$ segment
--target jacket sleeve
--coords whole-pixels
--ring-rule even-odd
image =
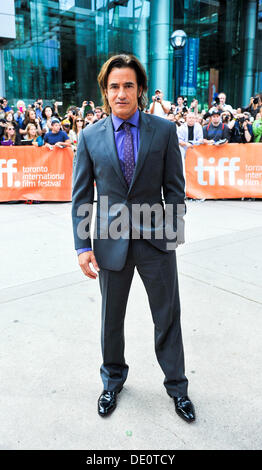
[[[201,141],[203,138],[203,130],[201,125],[197,123],[195,124],[195,128],[194,141],[192,142],[197,143],[198,143],[200,139]]]
[[[165,203],[169,205],[169,210],[165,212],[169,214],[172,212],[173,216],[173,231],[177,233],[177,244],[184,243],[185,239],[184,232],[184,216],[186,212],[185,195],[185,181],[183,171],[182,158],[179,147],[176,126],[172,123],[170,123],[170,129],[169,140],[165,156],[165,163],[163,179],[163,192]],[[167,224],[172,221],[166,220]]]
[[[94,196],[94,181],[93,164],[87,148],[83,131],[80,132],[76,158],[76,164],[73,173],[72,205],[72,218],[75,248],[76,250],[82,248],[91,248],[91,225]]]

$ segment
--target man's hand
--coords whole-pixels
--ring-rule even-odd
[[[98,274],[93,271],[92,271],[89,265],[91,263],[95,270],[98,271],[100,270],[96,261],[93,251],[87,251],[78,255],[78,261],[81,268],[84,274],[88,277],[92,279],[96,279],[97,275]]]

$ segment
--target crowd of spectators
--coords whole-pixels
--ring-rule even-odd
[[[221,92],[214,100],[208,110],[200,110],[197,99],[194,98],[190,104],[187,103],[187,99],[182,96],[178,96],[176,103],[165,101],[161,90],[157,89],[150,105],[149,112],[167,119],[176,124],[178,137],[181,150],[184,156],[186,149],[194,145],[206,144],[217,145],[228,143],[241,143],[262,142],[262,93],[260,93],[250,99],[249,105],[245,108],[234,108],[226,102],[226,94]]]
[[[200,110],[198,100],[194,98],[189,105],[183,96],[177,96],[176,104],[164,99],[163,92],[157,88],[150,104],[144,112],[156,115],[173,122],[177,127],[177,132],[182,155],[184,155],[187,148],[198,144],[213,144],[262,142],[262,92],[250,99],[249,105],[245,108],[234,108],[226,102],[226,94],[221,92],[215,98],[209,110]],[[48,104],[44,106],[43,99],[39,98],[33,104],[26,106],[24,100],[19,100],[16,104],[16,109],[10,107],[6,98],[0,98],[0,145],[22,145],[45,146],[51,150],[55,147],[72,147],[75,154],[76,152],[79,135],[82,129],[88,125],[92,125],[101,119],[104,119],[107,115],[101,106],[95,106],[94,101],[84,101],[81,107],[69,106],[65,114],[61,115],[61,102],[56,101],[53,105]]]
[[[60,109],[62,103],[56,101],[53,105],[48,104],[44,106],[43,99],[38,99],[32,104],[26,106],[24,100],[19,100],[16,104],[16,109],[10,107],[6,98],[0,98],[0,144],[5,146],[20,145],[31,145],[39,147],[44,146],[51,150],[55,147],[65,148],[70,146],[76,154],[76,150],[80,132],[85,126],[93,124],[107,116],[104,112],[102,107],[98,106],[96,107],[93,101],[84,101],[81,107],[73,106],[69,106],[64,116],[62,115]]]

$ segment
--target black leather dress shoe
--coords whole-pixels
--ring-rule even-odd
[[[175,407],[177,413],[181,418],[190,423],[194,421],[195,419],[195,412],[193,404],[188,397],[189,396],[174,397],[170,395],[168,396],[170,396],[174,399]]]
[[[98,414],[101,416],[107,416],[113,412],[116,407],[117,403],[117,394],[120,393],[123,387],[122,387],[117,391],[110,391],[104,390],[100,396],[98,400]]]

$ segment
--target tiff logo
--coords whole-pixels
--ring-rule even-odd
[[[13,174],[16,173],[17,173],[17,168],[13,166],[18,163],[16,159],[11,159],[7,160],[3,159],[0,159],[0,188],[3,187],[3,174],[7,174],[7,187],[12,187],[13,185]]]
[[[207,160],[211,165],[204,165],[204,159],[200,156],[197,161],[197,166],[194,167],[194,169],[197,173],[197,178],[200,185],[216,185],[216,173],[218,176],[218,184],[221,186],[225,185],[225,173],[228,173],[229,177],[229,185],[235,186],[236,182],[235,173],[239,171],[240,167],[235,164],[240,161],[240,157],[235,157],[231,158],[225,157],[218,159],[217,165],[213,165],[215,162],[215,158],[211,157]],[[205,171],[208,175],[208,179],[204,179],[204,175]]]

